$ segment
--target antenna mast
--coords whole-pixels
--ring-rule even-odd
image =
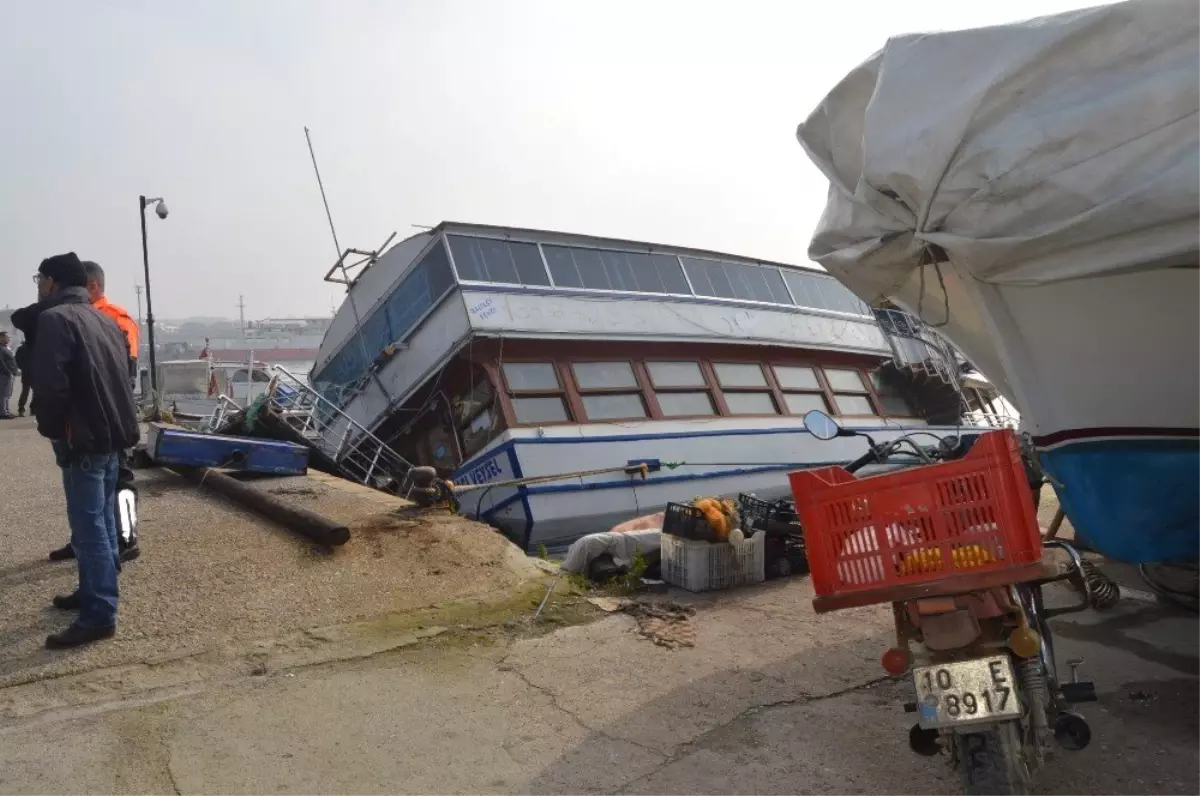
[[[336,255],[340,258],[342,255],[342,250],[338,241],[334,224],[316,159],[312,143],[309,129],[305,125],[304,130],[314,169],[323,201],[335,248]]]

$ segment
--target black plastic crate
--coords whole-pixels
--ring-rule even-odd
[[[776,535],[766,534],[765,573],[767,579],[779,578],[807,574],[809,569],[803,537],[799,535]]]
[[[668,503],[666,508],[662,531],[667,534],[681,538],[696,541],[717,542],[722,541],[708,524],[702,512],[694,506],[689,504]]]
[[[793,523],[797,521],[794,503],[785,499],[781,499],[773,502],[762,500],[753,495],[743,493],[738,495],[738,504],[741,521],[744,530],[748,531],[753,528],[768,530],[771,522]]]

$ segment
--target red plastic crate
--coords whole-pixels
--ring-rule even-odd
[[[946,578],[1011,569],[1018,570],[1041,561],[1041,537],[1015,433],[1009,430],[983,433],[964,459],[858,479],[840,466],[794,472],[788,475],[803,529],[816,597],[827,598],[900,586],[933,583]],[[881,594],[879,601],[891,601]]]

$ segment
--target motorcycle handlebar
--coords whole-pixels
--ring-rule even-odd
[[[845,470],[850,473],[854,473],[863,467],[870,464],[881,462],[880,457],[873,446],[864,455],[844,466]]]

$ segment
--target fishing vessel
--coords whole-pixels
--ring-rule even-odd
[[[249,406],[253,401],[266,393],[271,384],[271,365],[260,360],[223,361],[211,355],[204,358],[175,360],[156,363],[158,389],[162,407],[170,409],[177,418],[201,423],[209,418],[226,398],[241,408]],[[142,368],[140,374],[140,390],[143,397],[151,394],[150,368]]]
[[[855,458],[852,439],[816,444],[803,428],[803,413],[817,407],[882,440],[921,426],[934,435],[952,433],[965,414],[993,417],[990,388],[964,386],[958,373],[967,366],[938,337],[899,309],[873,310],[820,270],[686,248],[536,230],[445,222],[347,268],[341,260],[326,278],[346,285],[347,295],[321,345],[310,381],[334,419],[322,425],[331,459],[357,449],[360,469],[370,479],[381,453],[362,453],[355,438],[380,440],[410,463],[432,466],[458,484],[479,486],[461,495],[462,511],[496,525],[528,549],[544,544],[551,548],[692,495],[754,492],[764,499],[788,494],[785,471]]]
[[[828,204],[808,254],[859,296],[871,301],[886,297],[939,328],[1016,407],[1078,535],[1109,556],[1136,562],[1195,560],[1200,552],[1200,392],[1198,339],[1200,115],[1200,16],[1191,0],[1122,3],[993,28],[897,38],[844,79],[798,129],[800,142],[830,182]]]

